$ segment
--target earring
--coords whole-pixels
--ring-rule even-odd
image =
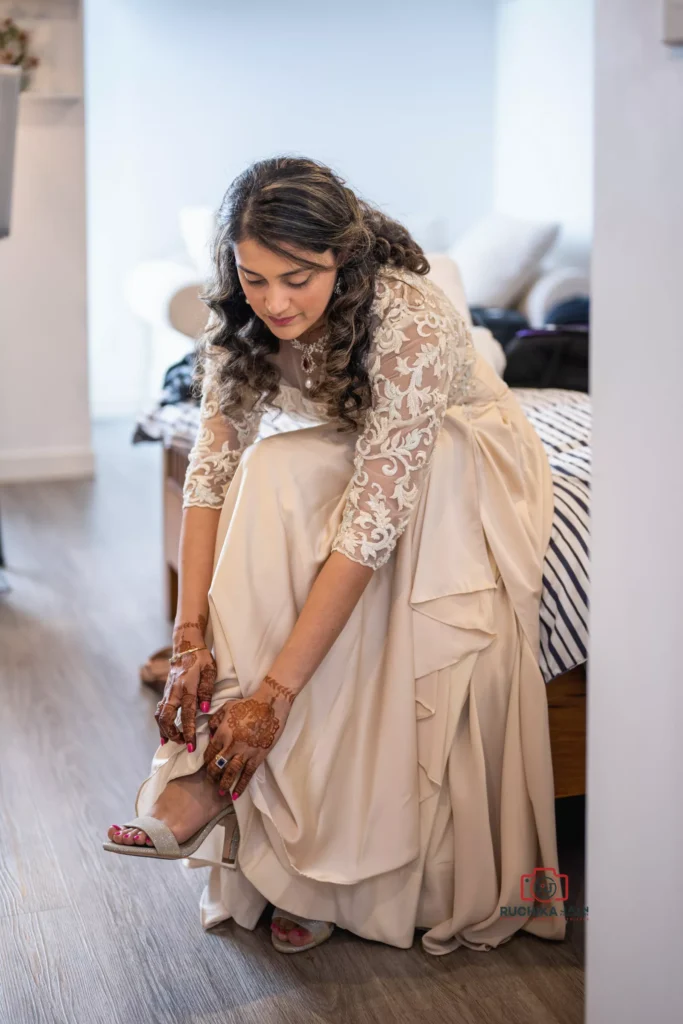
[[[249,300],[248,300],[245,295],[245,301],[247,305],[251,305],[250,304]]]

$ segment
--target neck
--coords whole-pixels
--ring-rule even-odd
[[[297,340],[303,343],[313,343],[319,340],[324,333],[326,328],[325,321],[321,319],[299,335]]]

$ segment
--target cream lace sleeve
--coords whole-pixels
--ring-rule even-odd
[[[183,507],[196,506],[221,508],[229,485],[235,473],[243,451],[256,438],[262,412],[243,412],[235,416],[227,417],[219,408],[213,372],[208,367],[204,378],[200,414],[200,427],[190,455],[183,491]]]
[[[427,281],[413,278],[413,283],[393,278],[380,283],[375,308],[381,319],[371,350],[369,369],[373,400],[355,449],[354,472],[343,515],[332,549],[375,569],[387,563],[414,510],[446,409],[455,402],[473,362],[471,339],[466,324],[445,297]]]

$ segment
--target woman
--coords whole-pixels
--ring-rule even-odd
[[[409,948],[418,927],[426,951],[441,955],[462,945],[486,951],[508,941],[519,928],[552,939],[564,938],[564,918],[530,916],[519,878],[539,867],[557,870],[553,783],[545,689],[537,662],[541,570],[553,512],[550,473],[541,444],[507,387],[474,352],[467,325],[427,274],[428,260],[405,229],[356,197],[332,171],[310,160],[283,158],[257,163],[233,183],[222,206],[214,249],[215,279],[205,299],[212,313],[200,355],[201,425],[185,481],[174,663],[156,715],[162,742],[137,799],[138,819],[109,831],[109,851],[175,858],[192,855],[191,864],[212,866],[200,909],[205,928],[231,917],[251,929],[271,901],[273,942],[281,952],[299,952],[327,939],[335,923],[367,938]]]

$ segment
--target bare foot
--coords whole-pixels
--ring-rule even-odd
[[[164,822],[169,828],[179,843],[185,842],[221,810],[232,803],[231,794],[219,795],[217,786],[207,778],[205,769],[203,768],[193,775],[175,779],[168,783],[150,810],[150,815]],[[154,846],[145,833],[137,829],[122,829],[117,825],[113,825],[108,831],[109,840],[124,845],[141,845]]]

